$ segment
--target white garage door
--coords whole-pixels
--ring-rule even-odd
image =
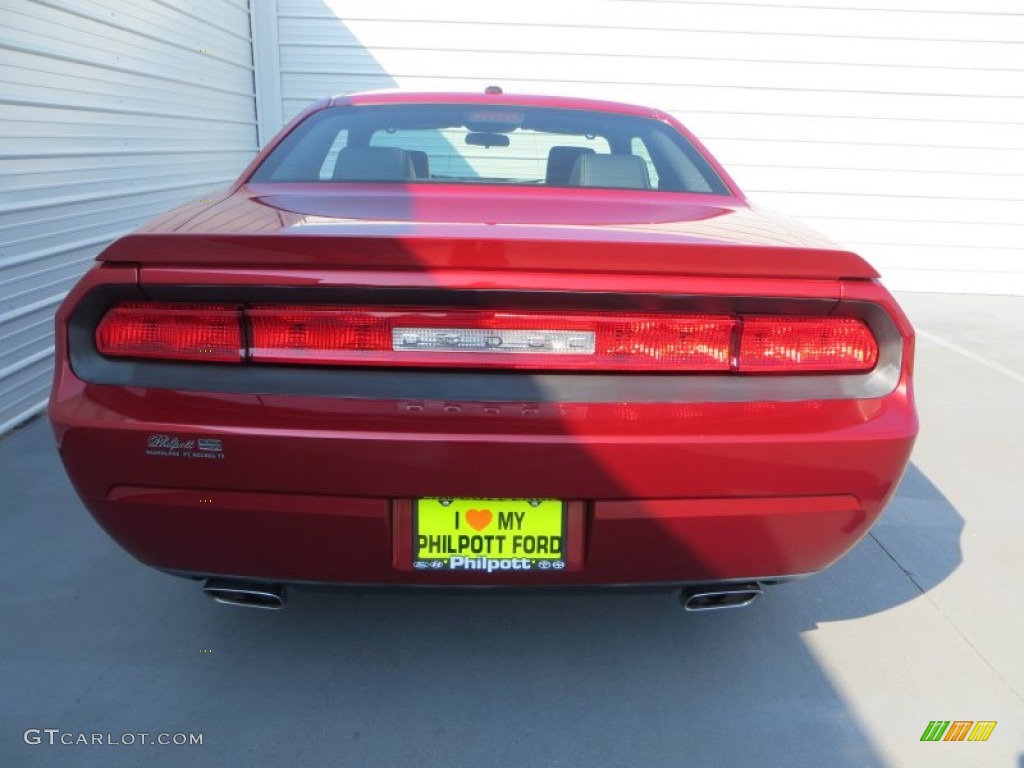
[[[281,104],[285,120],[320,96],[376,88],[475,90],[495,82],[510,91],[579,95],[651,104],[674,112],[704,140],[756,202],[797,217],[872,259],[893,289],[1024,293],[1024,5],[1018,0],[766,0],[692,2],[685,0],[528,0],[476,3],[448,0],[277,0]]]
[[[232,181],[256,149],[255,108],[249,16],[247,0],[137,0],[0,0],[0,332],[0,434],[45,405],[52,369],[52,314],[65,293],[105,244],[160,211]]]

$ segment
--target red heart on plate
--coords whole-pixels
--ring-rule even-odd
[[[493,514],[491,510],[487,509],[470,509],[465,512],[466,522],[475,530],[480,531],[489,526],[493,518]]]

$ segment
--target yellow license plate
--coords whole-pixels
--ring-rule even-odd
[[[419,569],[495,572],[513,571],[562,570],[566,568],[565,549],[565,503],[559,500],[547,499],[501,499],[423,498],[414,502],[413,551],[413,567]]]

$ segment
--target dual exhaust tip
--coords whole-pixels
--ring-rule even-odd
[[[214,578],[210,578],[204,583],[203,592],[219,603],[244,607],[268,610],[278,610],[284,607],[286,600],[286,588],[282,585]],[[749,583],[694,585],[683,587],[680,599],[685,610],[690,612],[720,610],[747,606],[762,594],[762,587],[754,581]]]

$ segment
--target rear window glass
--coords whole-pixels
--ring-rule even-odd
[[[378,105],[333,107],[313,114],[299,125],[271,153],[250,177],[252,182],[396,183],[413,184],[460,183],[614,188],[727,195],[730,191],[695,147],[682,134],[658,120],[597,111],[477,105]]]

